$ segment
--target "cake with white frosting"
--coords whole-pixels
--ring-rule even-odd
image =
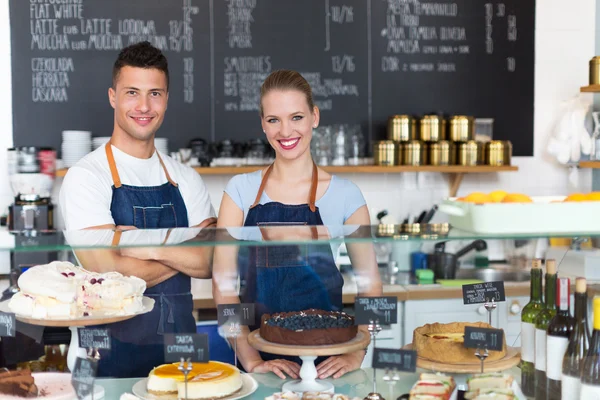
[[[146,288],[145,281],[136,277],[126,277],[119,273],[113,272],[103,274],[91,272],[67,262],[56,261],[49,264],[41,265],[30,268],[21,275],[18,280],[19,292],[13,296],[9,303],[9,308],[17,315],[40,319],[70,319],[88,316],[97,316],[128,315],[138,312],[143,308],[142,303],[143,294]]]

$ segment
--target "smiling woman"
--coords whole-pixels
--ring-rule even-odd
[[[264,240],[278,240],[280,233],[287,232],[261,228],[270,226],[295,225],[294,233],[309,225],[317,228],[302,231],[308,240],[315,239],[321,231],[328,231],[327,236],[332,235],[344,225],[368,225],[370,220],[365,201],[359,189],[351,182],[329,174],[316,166],[310,152],[311,131],[319,125],[320,111],[314,104],[310,85],[297,71],[279,70],[270,74],[261,87],[260,117],[263,130],[276,155],[274,163],[265,170],[233,177],[227,185],[220,208],[218,226],[224,227],[247,226],[260,226]],[[256,321],[260,321],[262,316],[268,314],[316,309],[327,311],[341,311],[343,279],[336,265],[331,244],[317,244],[298,246],[264,246],[248,247],[249,256],[237,258],[237,252],[226,247],[216,249],[213,265],[213,295],[217,304],[240,302],[256,304]],[[282,378],[286,375],[296,378],[300,369],[297,357],[282,357],[267,353],[259,353],[248,344],[245,331],[238,343],[238,354],[243,367],[249,372],[273,372]],[[374,251],[371,245],[348,244],[348,250],[358,282],[368,282],[359,286],[359,294],[373,297],[382,293]],[[317,359],[319,378],[338,377],[360,367],[365,352],[361,351],[344,355]],[[242,285],[240,296],[232,290],[232,282],[237,282],[237,265]],[[325,224],[328,229],[318,229]]]

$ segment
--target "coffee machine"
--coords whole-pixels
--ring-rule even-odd
[[[46,231],[54,229],[54,207],[51,201],[51,197],[55,176],[56,153],[53,149],[32,147],[20,147],[8,149],[8,164],[10,184],[15,198],[14,202],[9,207],[8,226],[10,231],[16,232],[29,231]]]

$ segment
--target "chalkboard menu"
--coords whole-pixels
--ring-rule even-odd
[[[107,98],[112,66],[120,48],[146,39],[164,51],[169,61],[171,77],[169,107],[164,124],[156,136],[169,138],[170,150],[186,146],[191,138],[200,137],[213,142],[228,139],[243,141],[263,136],[258,115],[260,84],[271,71],[283,68],[299,70],[312,85],[317,105],[322,109],[322,124],[360,124],[366,140],[385,139],[387,118],[392,114],[406,113],[418,116],[433,112],[494,118],[494,138],[513,141],[514,155],[533,155],[533,104],[535,0],[444,1],[378,0],[91,0],[10,0],[12,55],[14,145],[60,146],[62,129],[91,130],[94,136],[110,136],[113,125],[113,114]]]

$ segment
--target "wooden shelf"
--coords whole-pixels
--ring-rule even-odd
[[[589,86],[584,86],[580,88],[580,92],[589,93],[600,93],[600,85],[587,85]]]
[[[449,174],[449,196],[455,197],[465,174],[478,173],[512,172],[518,171],[518,167],[514,166],[461,166],[457,165],[451,166],[393,166],[389,167],[372,165],[365,165],[363,166],[326,166],[321,168],[330,173],[343,174],[380,174],[393,173],[416,172],[423,172],[442,173]],[[225,167],[196,167],[194,168],[200,175],[233,175],[251,172],[264,168],[264,166],[253,166]],[[56,177],[65,177],[67,169],[56,170]],[[598,162],[596,167],[600,168],[600,162]]]
[[[600,169],[600,161],[582,161],[579,163],[579,167],[582,168],[596,169]]]

